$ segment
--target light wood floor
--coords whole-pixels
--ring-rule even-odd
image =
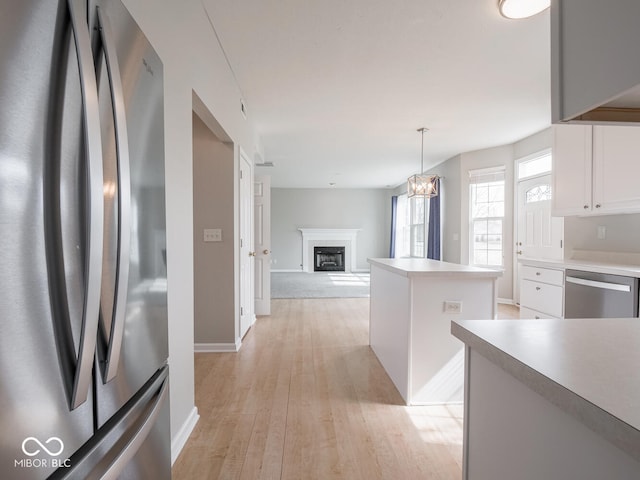
[[[186,446],[173,467],[174,480],[213,479],[453,479],[461,479],[462,435],[462,406],[403,407],[401,397],[368,346],[368,299],[296,299],[272,301],[272,316],[259,318],[245,338],[240,353],[195,354],[196,398],[200,419]],[[501,308],[500,317],[509,317],[515,311]]]

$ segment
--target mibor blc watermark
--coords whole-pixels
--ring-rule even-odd
[[[14,468],[58,468],[62,467],[67,468],[72,467],[69,458],[57,458],[64,452],[64,443],[60,438],[53,436],[43,442],[35,437],[26,437],[21,444],[22,451],[27,457],[14,460]],[[42,453],[49,456],[51,458],[32,458]]]

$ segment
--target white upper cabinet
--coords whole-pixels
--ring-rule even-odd
[[[593,126],[593,190],[594,208],[601,213],[623,213],[633,211],[640,211],[640,128],[632,126],[623,127],[617,126]]]
[[[592,205],[592,127],[580,125],[555,125],[553,129],[553,139],[552,154],[553,164],[552,216],[562,216],[583,215],[591,211]]]
[[[598,124],[608,122],[640,122],[640,63],[637,51],[640,44],[640,29],[637,24],[640,17],[640,0],[553,0],[551,4],[551,66],[552,94],[552,123],[579,122]]]
[[[557,216],[593,215],[640,212],[640,127],[566,125],[555,125],[554,130],[553,153],[553,202],[552,215]]]

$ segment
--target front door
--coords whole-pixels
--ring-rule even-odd
[[[552,183],[550,174],[519,181],[517,189],[517,228],[516,251],[517,257],[522,257],[542,259],[563,259],[563,218],[551,216]],[[515,300],[519,302],[519,277],[516,283]]]

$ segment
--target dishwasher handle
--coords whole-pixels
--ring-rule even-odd
[[[585,279],[571,276],[566,276],[565,279],[566,282],[597,288],[617,291],[626,292],[631,292],[631,287],[628,285],[619,284]]]

